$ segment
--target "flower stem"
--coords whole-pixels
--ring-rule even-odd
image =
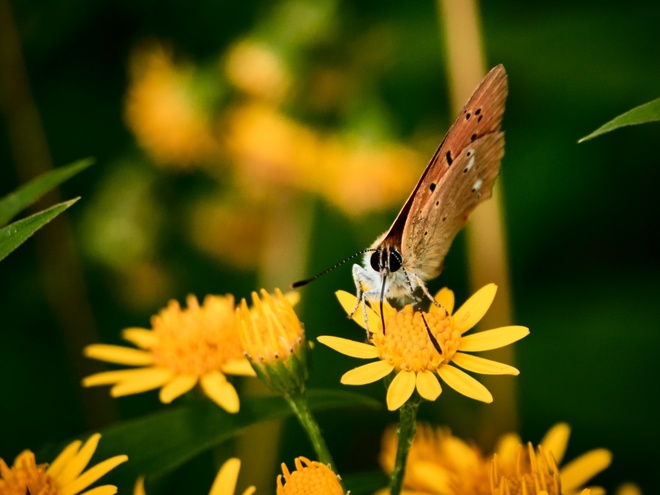
[[[390,495],[399,495],[402,488],[408,454],[413,441],[416,429],[416,420],[417,412],[422,399],[414,393],[413,396],[400,408],[400,421],[398,431],[398,443],[394,469],[391,475],[390,482]]]
[[[330,466],[333,471],[337,474],[336,467],[319,427],[309,407],[306,394],[303,390],[299,392],[284,394],[284,396],[297,417],[301,425],[307,434],[311,442],[317,456],[319,462]]]

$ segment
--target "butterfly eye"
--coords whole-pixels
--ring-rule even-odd
[[[389,268],[390,272],[394,272],[398,271],[401,267],[401,260],[400,256],[398,252],[393,251],[389,253]]]
[[[374,251],[370,259],[370,264],[373,270],[377,272],[380,272],[380,257],[381,249]]]

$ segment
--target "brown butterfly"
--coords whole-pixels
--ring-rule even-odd
[[[434,299],[426,287],[425,282],[438,276],[442,269],[443,261],[455,236],[465,224],[469,215],[480,202],[490,197],[493,183],[498,174],[504,151],[504,135],[500,129],[507,93],[507,76],[503,65],[497,65],[486,75],[456,119],[390,228],[375,241],[370,248],[358,254],[364,254],[363,266],[355,264],[352,271],[357,291],[356,311],[360,302],[380,300],[381,306],[384,298],[402,304],[414,301],[419,302],[415,292],[418,288],[435,304]],[[441,353],[440,346],[426,325],[434,347]],[[301,286],[319,276],[297,283],[293,287]]]

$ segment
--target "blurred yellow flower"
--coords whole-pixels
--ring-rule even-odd
[[[448,428],[436,427],[423,423],[418,423],[417,428],[408,457],[403,485],[403,494],[423,493],[431,495],[485,495],[490,493],[489,473],[487,467],[489,462],[477,447],[453,436]],[[386,429],[383,435],[379,457],[379,462],[386,473],[391,473],[394,467],[398,440],[395,425]],[[386,489],[378,493],[382,495],[390,492]]]
[[[128,328],[123,331],[123,338],[141,349],[136,349],[113,345],[95,344],[86,347],[83,352],[87,357],[113,363],[140,367],[135,369],[104,372],[92,375],[83,380],[83,386],[92,386],[112,384],[111,395],[117,397],[160,388],[160,401],[168,403],[192,389],[199,382],[205,394],[228,412],[235,413],[239,411],[239,398],[234,386],[227,381],[226,375],[255,376],[254,371],[243,353],[236,326],[234,296],[206,296],[202,307],[193,295],[187,298],[188,308],[182,309],[177,301],[170,301],[167,307],[151,318],[152,329]]]
[[[416,390],[423,399],[435,401],[442,392],[439,378],[456,391],[468,397],[485,402],[492,402],[492,395],[483,385],[453,364],[472,372],[484,374],[501,374],[518,375],[519,371],[511,366],[476,356],[467,353],[494,349],[508,345],[526,336],[530,332],[526,327],[508,326],[464,336],[487,312],[495,296],[496,286],[490,283],[478,291],[453,314],[454,300],[453,292],[444,288],[434,297],[447,311],[433,305],[427,313],[414,312],[413,305],[407,305],[400,313],[385,302],[384,316],[387,332],[383,335],[381,317],[370,307],[366,307],[367,321],[362,320],[363,311],[357,310],[353,316],[354,321],[372,332],[371,342],[366,344],[332,336],[320,336],[318,341],[339,352],[357,358],[378,360],[351,370],[342,376],[341,383],[348,385],[361,385],[371,383],[395,373],[387,392],[388,409],[395,410],[401,407]],[[337,296],[345,311],[350,314],[357,303],[355,296],[343,291],[338,291]],[[442,354],[438,353],[428,336],[427,325],[442,349]]]
[[[605,494],[604,489],[597,487],[582,488],[590,479],[608,466],[612,456],[606,449],[593,449],[561,467],[570,434],[569,426],[561,422],[550,429],[535,451],[531,443],[524,445],[516,434],[505,434],[499,440],[493,456],[486,456],[475,446],[453,436],[448,428],[436,427],[419,423],[409,454],[404,481],[403,495],[425,494],[430,495],[516,495],[523,493],[553,495],[577,495],[590,491],[592,495]],[[395,428],[391,427],[384,432],[379,460],[384,470],[389,474],[394,466],[397,443]],[[382,490],[379,495],[387,494],[388,490]]]
[[[278,476],[277,481],[277,495],[345,495],[337,475],[326,465],[306,458],[301,456],[294,460],[296,469],[291,473],[283,462],[281,466],[283,474]]]
[[[226,149],[236,170],[237,180],[247,194],[258,198],[271,195],[279,188],[293,188],[319,195],[352,216],[393,207],[403,201],[420,173],[422,160],[419,154],[401,145],[369,145],[347,137],[333,134],[323,135],[287,117],[270,105],[254,102],[238,106],[227,114],[225,141]]]
[[[130,82],[125,101],[125,119],[140,145],[157,164],[181,167],[190,167],[217,160],[220,148],[214,133],[211,117],[201,103],[202,97],[195,88],[195,68],[191,65],[175,65],[171,54],[160,44],[154,43],[136,50],[131,57],[130,70]]]
[[[228,78],[233,85],[251,97],[277,102],[286,94],[291,82],[291,77],[283,60],[274,50],[272,46],[250,39],[244,39],[231,46],[225,56],[225,68]]]
[[[126,455],[115,456],[97,464],[86,471],[85,470],[96,449],[101,436],[97,433],[91,436],[84,444],[80,441],[74,441],[63,450],[50,465],[44,464],[37,465],[34,454],[27,450],[18,455],[11,468],[0,457],[0,495],[26,495],[26,493],[34,495],[111,495],[117,492],[116,486],[110,485],[102,485],[86,491],[89,486],[120,464],[129,460]]]
[[[209,495],[234,495],[241,463],[239,458],[230,458],[223,464],[219,470],[209,493]],[[144,484],[144,478],[140,477],[137,481],[133,493],[135,495],[146,495]],[[253,485],[242,492],[242,495],[251,495],[255,493],[256,489]]]
[[[493,461],[493,486],[504,490],[504,486],[520,485],[534,481],[541,473],[545,473],[547,479],[559,479],[561,491],[553,491],[552,484],[548,483],[548,495],[576,495],[584,493],[584,486],[590,479],[610,465],[612,456],[607,449],[594,449],[561,466],[570,436],[570,427],[564,423],[558,423],[547,432],[535,452],[531,443],[524,445],[516,434],[505,435],[500,440]],[[592,495],[605,495],[605,489],[598,487],[588,487]],[[506,491],[498,491],[494,489],[492,494],[497,495],[507,493]],[[533,494],[538,492],[528,492]]]

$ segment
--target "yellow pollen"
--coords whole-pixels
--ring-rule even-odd
[[[236,326],[234,300],[232,296],[207,296],[202,307],[194,295],[187,298],[188,308],[182,309],[177,301],[171,301],[165,309],[152,318],[152,327],[158,338],[158,343],[152,348],[155,364],[168,368],[179,374],[189,374],[200,376],[210,371],[220,369],[227,361],[244,358]]]
[[[57,495],[58,491],[55,479],[46,473],[46,464],[38,465],[37,466],[33,452],[25,451],[16,458],[13,466],[10,469],[1,457],[0,460],[0,494],[5,495],[25,495],[27,489],[29,493],[43,495]]]
[[[397,369],[417,372],[428,371],[435,371],[444,363],[448,363],[455,353],[460,342],[461,334],[454,326],[451,318],[442,313],[423,313],[426,323],[443,351],[442,355],[438,353],[430,339],[421,313],[414,311],[412,305],[407,305],[400,313],[393,310],[385,312],[385,335],[376,332],[373,337],[373,343],[379,351],[380,358],[390,363]]]
[[[282,467],[283,475],[279,475],[277,479],[277,495],[343,495],[344,493],[337,476],[329,467],[316,461],[311,461],[304,457],[300,457],[295,460],[296,470],[291,473],[283,462]]]

